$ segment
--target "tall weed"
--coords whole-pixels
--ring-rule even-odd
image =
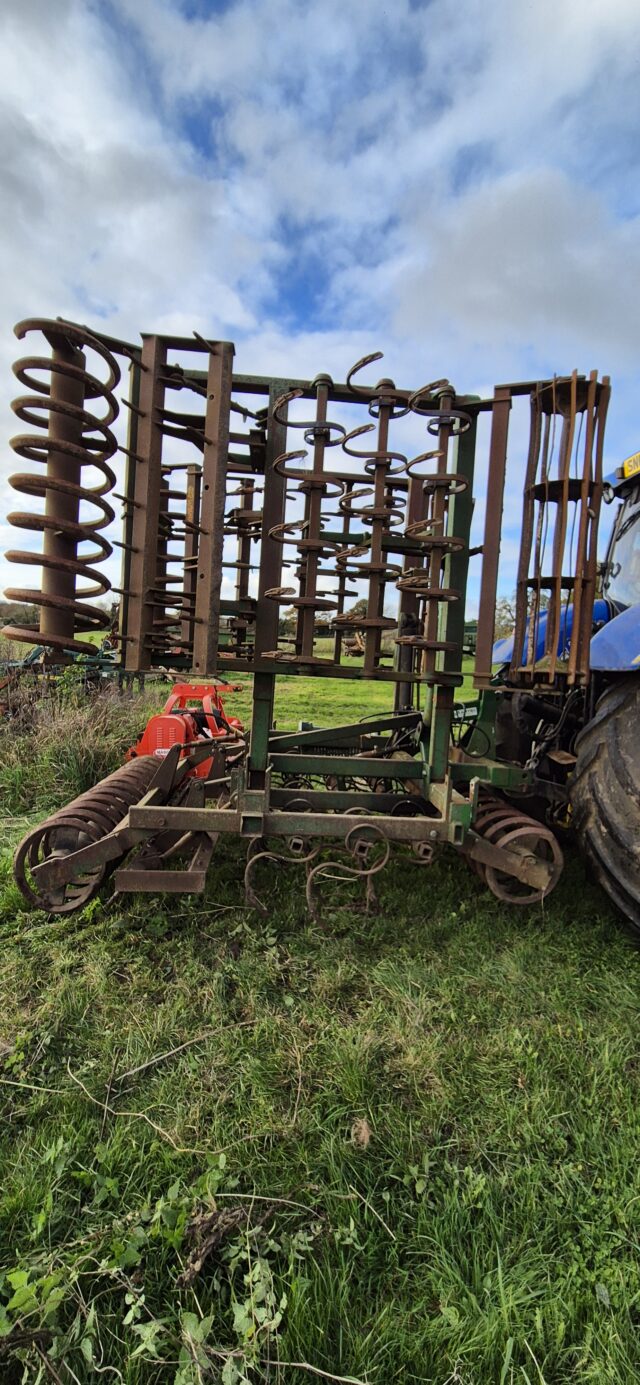
[[[125,751],[143,728],[150,712],[159,700],[157,691],[122,694],[111,688],[92,693],[72,683],[64,683],[34,688],[20,685],[12,690],[0,727],[0,809],[8,816],[25,815],[53,809],[84,792],[122,763]]]

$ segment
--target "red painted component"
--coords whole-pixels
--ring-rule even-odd
[[[219,691],[241,691],[241,686],[211,683],[203,684],[175,684],[162,712],[151,717],[136,743],[127,752],[125,759],[129,760],[148,754],[162,759],[175,744],[183,745],[185,756],[193,746],[212,741],[234,740],[245,731],[239,718],[226,715]],[[206,778],[210,771],[213,759],[207,758],[187,772],[194,777]]]

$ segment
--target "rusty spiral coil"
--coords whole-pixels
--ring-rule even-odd
[[[486,793],[481,797],[473,826],[475,832],[494,846],[517,851],[530,861],[544,863],[550,867],[550,877],[546,888],[542,890],[492,866],[477,862],[473,863],[480,877],[498,899],[512,904],[529,905],[538,902],[548,895],[560,878],[564,863],[561,848],[553,832],[543,824],[523,813],[511,804]]]
[[[9,524],[44,537],[41,554],[28,549],[8,551],[7,561],[42,568],[41,589],[11,588],[4,593],[9,600],[31,603],[40,609],[39,629],[21,625],[6,627],[3,633],[14,640],[41,644],[55,651],[87,652],[88,645],[74,638],[77,633],[108,627],[109,617],[90,600],[108,593],[111,583],[95,566],[110,557],[113,547],[101,532],[116,517],[105,496],[114,488],[116,479],[108,463],[117,450],[117,441],[111,427],[119,412],[113,392],[120,379],[120,368],[110,351],[84,328],[61,320],[27,319],[13,329],[20,340],[33,330],[43,333],[53,349],[51,356],[27,355],[13,364],[13,373],[28,392],[13,400],[12,408],[17,417],[35,431],[16,435],[10,444],[19,457],[42,465],[45,471],[14,473],[8,480],[15,491],[44,502],[44,512],[18,511],[8,514]],[[105,381],[87,370],[84,347],[98,355],[106,367]],[[95,485],[88,484],[82,472],[93,467],[101,476]],[[99,416],[86,404],[102,398],[105,411]],[[92,519],[81,516],[82,505],[90,505],[97,514]],[[81,554],[78,547],[88,541],[94,546]],[[79,579],[89,584],[78,587]]]
[[[39,884],[31,872],[52,857],[67,857],[107,836],[122,820],[132,806],[138,803],[149,787],[160,763],[154,756],[144,756],[129,762],[54,814],[27,834],[18,846],[14,860],[14,876],[19,889],[30,906],[57,914],[69,913],[83,906],[98,890],[108,870],[107,862],[83,869],[80,864],[76,872],[62,885],[49,889]]]

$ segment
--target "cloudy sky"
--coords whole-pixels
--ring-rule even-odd
[[[3,0],[0,9],[0,154],[3,192],[0,357],[4,479],[16,465],[8,448],[14,322],[27,315],[64,315],[134,339],[141,330],[197,331],[234,340],[239,370],[302,375],[327,370],[337,378],[363,352],[384,349],[385,370],[405,385],[447,375],[460,392],[486,392],[494,382],[596,368],[614,377],[607,450],[609,465],[640,446],[637,343],[640,335],[640,6],[633,0],[312,0]],[[0,549],[17,540],[0,522]],[[0,494],[4,516],[11,507],[6,482]],[[1,586],[16,578],[0,563]]]

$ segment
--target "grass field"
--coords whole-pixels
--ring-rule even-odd
[[[10,877],[10,848],[34,817],[115,767],[147,710],[117,699],[86,710],[70,696],[64,708],[25,712],[3,728],[0,785],[6,815],[0,908],[1,977],[0,1062],[0,1381],[163,1383],[356,1381],[480,1385],[634,1382],[640,1375],[638,950],[574,857],[548,905],[520,914],[498,904],[454,858],[424,870],[399,855],[380,879],[381,912],[369,918],[348,902],[312,925],[296,871],[265,866],[257,885],[271,907],[267,921],[244,907],[240,846],[221,849],[204,898],[110,900],[108,889],[80,915],[53,924],[26,909]],[[350,718],[389,705],[387,692],[293,678],[279,694],[278,724]],[[248,690],[232,702],[247,711]]]

